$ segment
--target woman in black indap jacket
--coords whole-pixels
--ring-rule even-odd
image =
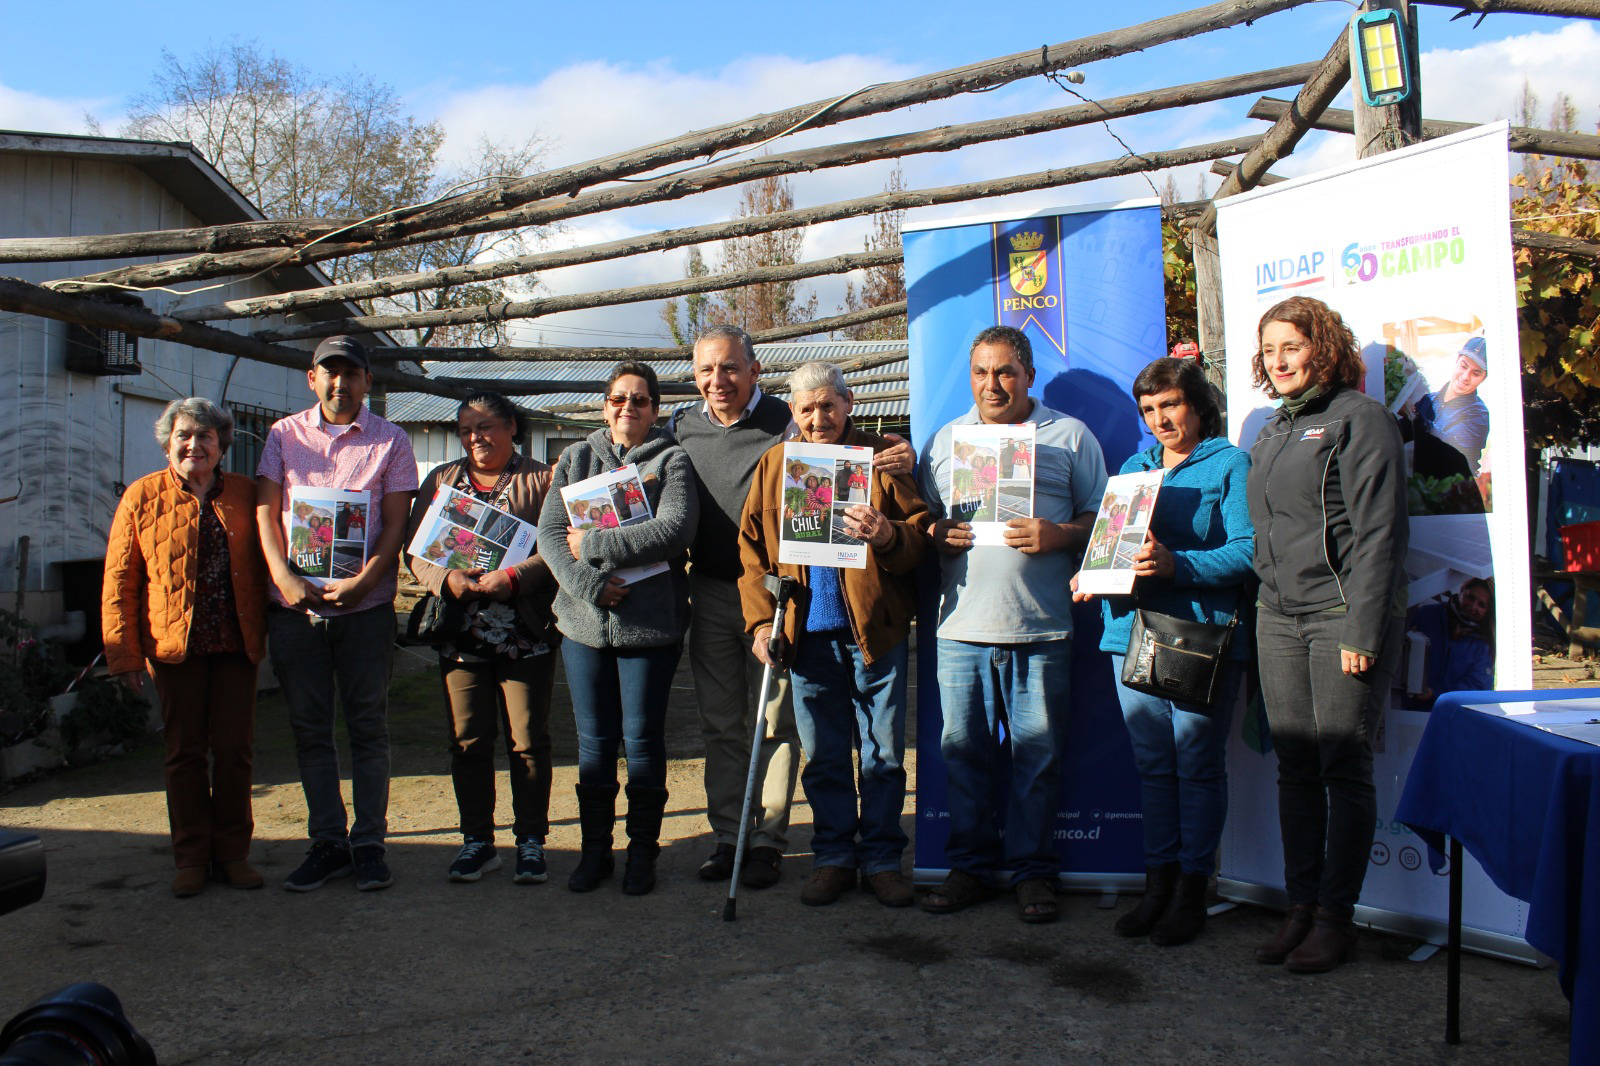
[[[1371,751],[1399,654],[1405,599],[1408,522],[1403,446],[1396,422],[1383,403],[1358,391],[1365,371],[1355,337],[1337,313],[1316,299],[1295,296],[1270,308],[1260,321],[1253,380],[1283,402],[1253,445],[1247,495],[1255,533],[1254,568],[1261,581],[1257,634],[1262,692],[1279,762],[1279,805],[1289,911],[1276,937],[1256,949],[1257,960],[1299,972],[1326,972],[1343,962],[1356,941],[1351,921],[1366,871],[1377,816]]]

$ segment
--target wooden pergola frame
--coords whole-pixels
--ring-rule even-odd
[[[517,276],[906,208],[975,200],[1211,161],[1226,178],[1209,203],[1169,205],[1167,212],[1189,226],[1196,260],[1203,349],[1220,349],[1220,304],[1215,241],[1215,201],[1271,180],[1268,167],[1290,154],[1309,130],[1354,131],[1356,118],[1328,106],[1349,80],[1348,35],[1341,31],[1320,60],[1023,115],[729,161],[716,155],[853,119],[1002,85],[1253,21],[1313,0],[1226,0],[1144,23],[773,112],[369,219],[295,219],[97,236],[0,239],[0,263],[84,261],[161,255],[162,260],[37,285],[0,277],[0,309],[164,339],[280,366],[304,368],[305,352],[282,343],[330,335],[526,319],[564,311],[726,290],[748,285],[841,273],[899,261],[896,251],[863,252],[756,270],[476,307],[363,316],[238,334],[206,323],[294,314],[326,305]],[[1292,102],[1262,96],[1248,114],[1273,123],[1263,134],[940,188],[887,192],[811,207],[447,269],[150,312],[135,300],[140,290],[260,274],[358,253],[536,225],[682,197],[770,177],[935,152],[1299,85]],[[459,398],[486,384],[516,396],[601,389],[601,382],[485,380],[404,373],[388,364],[397,361],[465,362],[685,358],[687,348],[529,348],[501,345],[481,348],[382,349],[374,377],[387,388]],[[1597,18],[1593,0],[1412,0],[1479,16],[1503,12]],[[1512,132],[1512,150],[1600,159],[1600,137],[1516,127]],[[805,336],[906,313],[904,302],[762,332],[758,343]],[[1530,247],[1594,257],[1600,245],[1518,230],[1513,239]],[[1422,122],[1423,138],[1467,128],[1465,123]],[[854,360],[844,367],[857,375],[900,358]],[[667,395],[693,394],[692,382],[663,380]],[[874,400],[898,398],[901,392],[871,394]]]

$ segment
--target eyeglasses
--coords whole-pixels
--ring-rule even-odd
[[[653,406],[652,397],[637,395],[607,395],[604,400],[610,407],[619,409],[625,405],[637,408],[645,408]]]

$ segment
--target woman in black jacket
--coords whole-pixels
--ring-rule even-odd
[[[1279,807],[1289,911],[1275,938],[1255,949],[1258,961],[1302,972],[1326,972],[1344,961],[1355,941],[1351,920],[1364,880],[1376,819],[1372,747],[1397,661],[1403,629],[1408,531],[1403,445],[1394,419],[1382,403],[1359,392],[1365,370],[1355,337],[1336,312],[1316,299],[1295,296],[1272,307],[1260,320],[1253,381],[1283,403],[1252,446],[1248,498],[1255,534],[1254,568],[1261,581],[1257,634],[1262,691],[1279,761]]]

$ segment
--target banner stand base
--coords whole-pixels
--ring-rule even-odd
[[[1434,944],[1443,944],[1446,934],[1446,922],[1361,905],[1357,905],[1353,919],[1357,925]],[[1544,968],[1552,966],[1554,962],[1520,938],[1471,928],[1464,925],[1462,929],[1462,947],[1478,954]],[[1283,889],[1224,878],[1218,878],[1218,894],[1219,898],[1284,911],[1288,901]]]

